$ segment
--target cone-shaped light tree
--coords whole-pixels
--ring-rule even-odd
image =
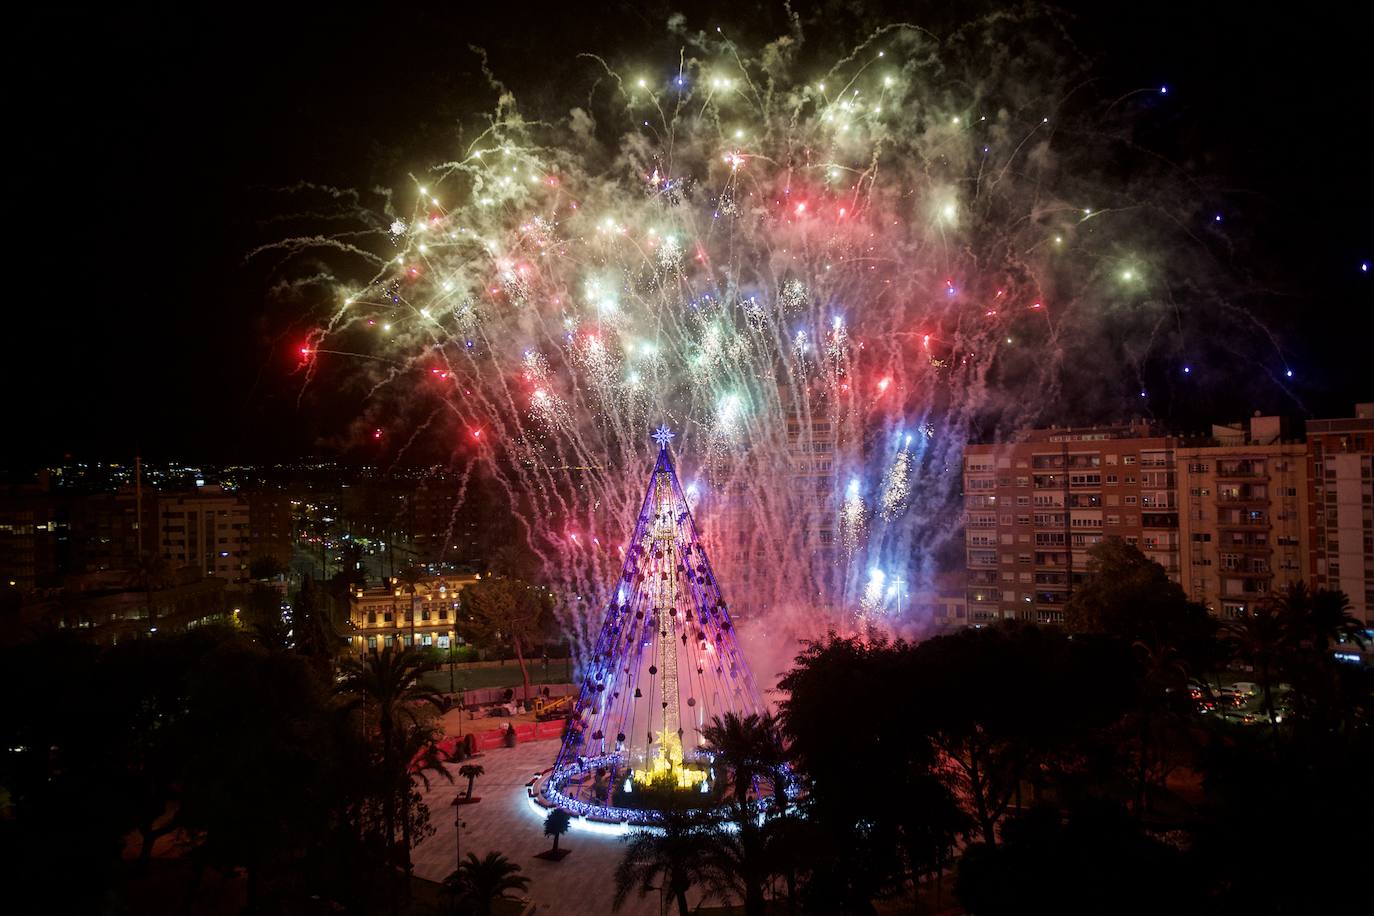
[[[716,715],[762,713],[764,709],[756,684],[742,654],[725,601],[702,544],[668,449],[674,434],[664,426],[653,435],[660,449],[618,581],[613,585],[593,656],[585,668],[571,724],[544,790],[545,799],[571,812],[618,820],[646,820],[619,809],[612,798],[645,783],[704,790],[709,763],[700,752],[703,729]]]

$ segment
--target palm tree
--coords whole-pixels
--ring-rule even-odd
[[[403,767],[409,762],[400,738],[404,736],[403,728],[421,726],[422,710],[427,706],[442,710],[442,698],[424,685],[422,674],[434,666],[423,654],[412,647],[387,646],[382,651],[346,660],[336,692],[345,698],[345,709],[362,708],[365,717],[375,710],[380,748],[381,770],[387,780],[382,800],[385,860],[389,864],[395,855],[397,785],[389,775],[396,772],[397,762]]]
[[[1151,745],[1159,720],[1168,716],[1187,695],[1188,668],[1177,649],[1173,645],[1138,641],[1132,645],[1139,663],[1139,694],[1134,715],[1138,721],[1138,746],[1136,812],[1138,817],[1143,816],[1146,803]]]
[[[1300,625],[1300,631],[1325,658],[1327,648],[1334,644],[1353,643],[1363,648],[1364,642],[1364,622],[1352,614],[1351,597],[1339,589],[1323,589],[1313,592],[1309,605],[1307,619]]]
[[[569,830],[571,821],[570,816],[560,809],[553,809],[546,818],[544,824],[544,835],[553,837],[552,853],[556,855],[559,850],[559,838]]]
[[[702,729],[705,750],[729,772],[734,795],[738,834],[719,845],[713,858],[719,875],[744,901],[745,912],[750,916],[761,916],[765,908],[764,887],[769,877],[765,840],[760,831],[756,813],[748,807],[748,794],[758,779],[766,779],[772,784],[776,811],[781,812],[786,808],[786,774],[784,768],[785,753],[778,721],[769,712],[761,716],[752,713],[742,718],[732,712],[716,718]]]
[[[1275,679],[1282,668],[1290,641],[1290,635],[1285,616],[1281,614],[1275,602],[1267,601],[1253,606],[1250,611],[1241,613],[1225,623],[1225,631],[1237,654],[1252,665],[1263,694],[1263,708],[1270,720],[1272,738],[1277,736],[1277,721],[1272,693]]]
[[[414,788],[414,782],[419,781],[427,792],[432,786],[431,775],[437,775],[452,784],[453,776],[446,766],[449,761],[438,744],[440,730],[428,725],[409,725],[403,727],[396,761],[405,763],[405,771],[399,775],[398,794],[401,800],[400,818],[403,841],[403,862],[407,875],[411,874],[412,866],[410,851],[413,847],[411,813],[412,805],[420,799]],[[383,778],[392,779],[392,774],[386,773]]]
[[[508,899],[510,891],[524,892],[528,889],[529,879],[519,874],[521,868],[498,852],[490,851],[480,861],[474,853],[469,853],[456,871],[449,875],[444,884],[449,893],[458,899],[464,900],[479,916],[489,916],[494,902],[499,899]]]
[[[417,595],[419,584],[425,580],[426,575],[423,569],[417,565],[411,565],[404,569],[398,574],[397,579],[402,585],[405,591],[411,596],[410,607],[410,645],[413,649],[415,643],[415,624]]]
[[[528,544],[520,541],[510,541],[497,548],[488,566],[489,573],[530,583],[536,578],[540,570],[540,561],[538,556],[529,548]]]
[[[138,558],[134,567],[127,576],[127,583],[130,588],[143,591],[147,604],[149,633],[156,630],[156,610],[153,598],[154,591],[165,588],[173,582],[174,578],[170,565],[162,554],[152,551],[147,551]]]
[[[485,771],[481,765],[473,764],[465,764],[459,768],[459,776],[468,780],[467,797],[471,800],[475,779],[484,775]]]
[[[661,881],[662,887],[677,903],[680,916],[689,916],[686,894],[695,883],[713,882],[716,873],[712,866],[713,851],[722,837],[715,822],[685,808],[686,801],[665,805],[662,812],[661,831],[639,830],[629,836],[624,856],[615,873],[615,894],[612,908],[617,911],[624,905],[631,891],[637,889],[640,897],[655,889],[655,883]]]
[[[1289,630],[1293,650],[1287,674],[1295,688],[1292,700],[1300,713],[1298,718],[1315,728],[1334,728],[1350,706],[1343,698],[1344,666],[1335,663],[1331,650],[1334,644],[1352,643],[1363,647],[1367,641],[1363,623],[1353,615],[1349,597],[1343,591],[1322,589],[1309,592],[1303,583],[1296,583],[1275,598]]]
[[[772,783],[775,795],[785,794],[785,778],[783,772],[785,756],[778,722],[771,713],[760,715],[752,713],[742,718],[732,712],[727,712],[723,718],[718,716],[702,729],[703,749],[729,771],[736,802],[741,807],[747,803],[748,794],[757,779],[764,778]]]

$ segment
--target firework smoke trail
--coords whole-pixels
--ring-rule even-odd
[[[911,441],[910,435],[906,435],[897,455],[884,476],[879,516],[885,522],[891,522],[899,518],[903,511],[910,494],[910,481],[912,457],[909,448]]]
[[[385,353],[391,369],[360,360],[350,371],[376,373],[375,411],[401,424],[408,403],[440,397],[451,419],[454,450],[472,455],[503,485],[575,633],[595,632],[655,452],[647,434],[662,421],[677,429],[680,465],[699,469],[698,512],[710,552],[735,607],[796,620],[881,604],[881,578],[928,585],[933,551],[959,530],[958,458],[971,433],[1006,435],[1043,415],[1091,354],[1134,377],[1143,358],[1110,356],[1158,324],[1170,272],[1184,268],[1150,252],[1177,251],[1186,217],[1155,174],[1147,182],[1103,179],[1099,165],[1117,141],[1089,104],[1071,124],[1061,107],[1078,78],[1051,43],[1023,42],[1013,32],[1024,24],[998,19],[940,42],[905,25],[879,31],[824,73],[800,66],[796,36],[779,40],[749,59],[723,38],[688,37],[681,67],[619,73],[596,59],[597,93],[560,118],[528,119],[504,92],[486,130],[459,155],[360,219],[387,253],[383,270],[336,291],[334,311],[311,338],[310,352]],[[313,244],[347,250],[362,243],[292,239],[281,250],[293,254]],[[853,477],[876,496],[876,515],[868,513]],[[1095,387],[1116,396],[1109,368]],[[410,213],[391,212],[391,201],[410,198]]]

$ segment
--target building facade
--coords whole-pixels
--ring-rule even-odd
[[[289,494],[283,489],[272,489],[264,488],[247,492],[245,496],[248,504],[249,536],[249,562],[260,560],[269,560],[285,568],[291,563],[293,548],[293,512]]]
[[[446,649],[458,643],[459,592],[480,579],[479,575],[446,575],[427,578],[417,583],[413,596],[400,582],[378,588],[355,590],[350,603],[349,616],[341,634],[347,651],[358,654],[399,644]]]
[[[69,577],[61,588],[53,589],[20,606],[17,613],[0,632],[0,643],[19,642],[46,631],[67,631],[96,644],[109,645],[158,633],[179,632],[210,623],[234,623],[234,613],[227,603],[226,584],[222,579],[200,577],[188,568],[157,588],[147,589],[134,586],[123,571],[108,571]]]
[[[163,557],[175,568],[193,568],[203,576],[220,578],[230,582],[245,582],[249,576],[250,532],[248,502],[239,495],[209,484],[187,492],[158,494],[158,540]]]
[[[61,541],[66,535],[67,523],[44,481],[40,483],[7,487],[0,491],[0,578],[0,585],[17,595],[28,594],[41,587],[51,587],[61,572]]]
[[[1308,499],[1311,506],[1307,568],[1313,588],[1341,589],[1350,599],[1354,615],[1374,627],[1374,403],[1358,404],[1354,418],[1309,421],[1307,428]]]
[[[1256,603],[1302,580],[1314,589],[1339,589],[1349,597],[1354,615],[1374,627],[1374,404],[1359,404],[1352,418],[1307,421],[1305,438],[1289,432],[1279,417],[1257,415],[1241,423],[1213,426],[1209,435],[1184,440],[1143,425],[1029,431],[1015,443],[969,445],[963,460],[967,624],[974,625],[1010,618],[1055,623],[1063,620],[1062,605],[1087,572],[1087,549],[1106,536],[1119,536],[1162,565],[1190,598],[1224,619],[1248,612]]]
[[[1185,547],[1182,584],[1187,594],[1217,616],[1231,618],[1250,610],[1254,604],[1273,592],[1305,578],[1309,526],[1306,446],[1299,441],[1283,441],[1279,417],[1255,417],[1246,424],[1214,428],[1210,443],[1179,447],[1177,455],[1182,505],[1180,533]]]
[[[1175,456],[1177,440],[1141,423],[1116,426],[1033,430],[1018,442],[969,446],[965,451],[963,473],[967,575],[967,621],[975,625],[1002,619],[1020,619],[1048,623],[1062,623],[1068,593],[1087,572],[1088,550],[1107,536],[1119,536],[1162,565],[1174,581],[1180,580],[1179,506]]]

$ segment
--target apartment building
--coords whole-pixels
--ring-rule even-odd
[[[248,504],[250,561],[261,559],[274,561],[284,567],[290,564],[293,551],[293,516],[290,495],[283,489],[263,488],[250,491],[245,494]]]
[[[448,575],[430,577],[418,582],[414,596],[402,585],[395,582],[383,587],[355,590],[350,602],[349,617],[342,636],[348,650],[358,654],[398,644],[445,649],[461,641],[458,637],[459,592],[480,579],[479,575]]]
[[[1308,421],[1307,428],[1307,496],[1310,506],[1307,571],[1313,587],[1339,589],[1350,598],[1354,615],[1374,626],[1374,403],[1357,404],[1355,418]]]
[[[158,539],[163,556],[174,568],[192,567],[204,576],[220,578],[230,582],[245,581],[248,576],[250,544],[249,507],[247,500],[216,485],[207,485],[188,492],[158,494]]]
[[[1050,624],[1064,621],[1064,604],[1072,588],[1087,573],[1088,549],[1107,536],[1119,536],[1161,564],[1176,582],[1180,577],[1178,499],[1175,453],[1178,440],[1142,423],[1111,426],[1033,430],[1016,442],[972,445],[965,450],[963,472],[967,574],[967,621],[974,625],[1001,619],[1021,619]]]
[[[968,616],[967,589],[959,573],[942,573],[937,575],[932,587],[911,593],[910,600],[912,619],[927,623],[935,633],[966,627],[970,624]]]
[[[1258,416],[1234,426],[1214,426],[1209,440],[1178,447],[1177,454],[1181,511],[1180,533],[1185,549],[1181,583],[1189,597],[1227,619],[1248,611],[1259,599],[1306,577],[1309,526],[1307,447],[1299,440],[1284,440],[1280,418]]]
[[[750,483],[740,479],[725,482],[697,514],[703,542],[715,572],[725,587],[732,616],[740,621],[768,611],[768,602],[778,589],[778,562],[791,562],[796,576],[808,579],[799,591],[832,596],[838,573],[835,555],[838,543],[835,462],[839,431],[828,414],[819,410],[803,410],[794,405],[787,406],[786,449],[754,456],[764,466],[763,477],[788,480],[789,488],[768,494],[768,504],[756,503]],[[782,526],[760,525],[757,520],[764,514],[786,516],[789,524]],[[683,479],[690,503],[695,483],[690,472]]]

